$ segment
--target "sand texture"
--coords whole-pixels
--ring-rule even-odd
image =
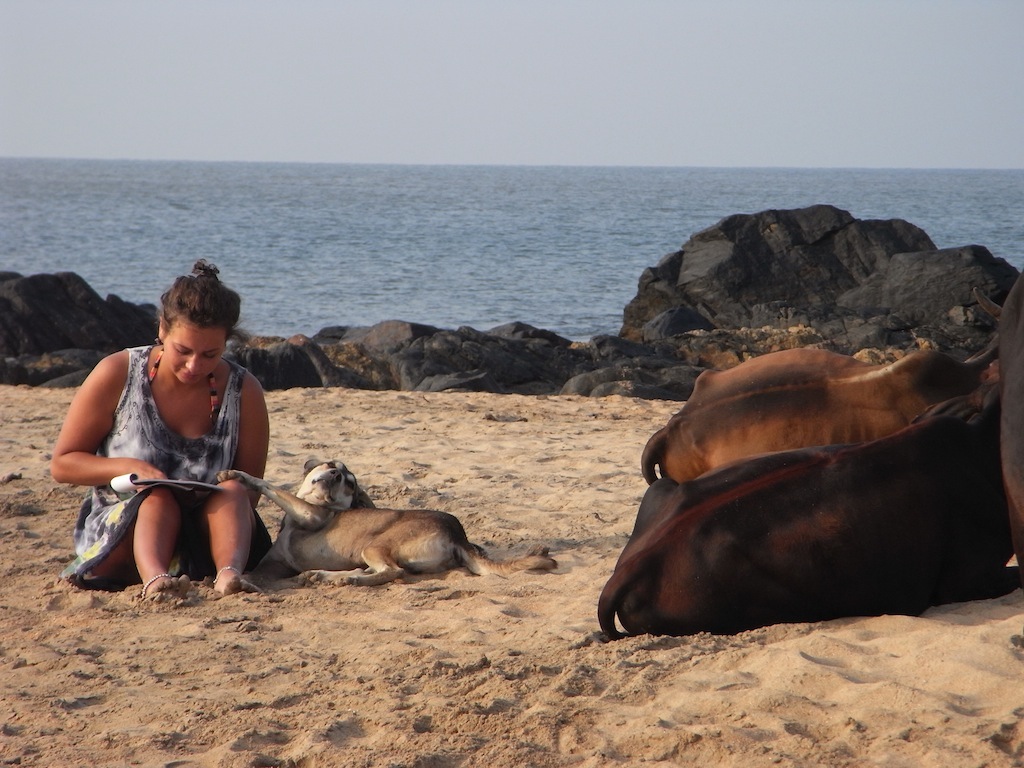
[[[604,643],[596,622],[596,601],[627,538],[645,485],[638,466],[644,442],[680,405],[622,398],[542,397],[303,389],[267,393],[273,429],[267,478],[279,486],[296,486],[307,457],[344,460],[380,506],[441,509],[458,515],[473,540],[497,557],[546,543],[560,566],[554,573],[475,577],[461,570],[373,587],[284,584],[272,594],[216,597],[201,584],[185,602],[140,602],[138,586],[118,593],[78,591],[55,578],[72,553],[71,533],[83,489],[54,485],[48,474],[49,455],[72,391],[0,386],[0,705],[0,764],[29,766],[382,766],[522,768],[552,766],[664,765],[813,766],[999,766],[1023,763],[1024,665],[1020,643],[1024,606],[1020,591],[1001,599],[940,607],[920,617],[888,616],[770,627],[733,636],[639,637]],[[259,510],[275,532],[281,512],[264,499]]]

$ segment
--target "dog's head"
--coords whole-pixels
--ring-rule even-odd
[[[299,498],[314,505],[338,509],[349,509],[360,492],[354,475],[342,462],[310,460],[305,463],[304,470],[307,474],[295,495]]]

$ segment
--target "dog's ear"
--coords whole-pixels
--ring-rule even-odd
[[[365,490],[356,485],[355,488],[355,493],[352,497],[352,509],[376,509],[377,506]]]
[[[376,508],[374,503],[369,496],[356,481],[355,484],[355,491],[353,495],[352,508]]]
[[[318,459],[311,458],[307,460],[303,466],[303,471],[308,474],[313,468],[323,463],[323,462]]]

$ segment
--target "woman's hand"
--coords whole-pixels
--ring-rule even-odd
[[[120,470],[110,477],[113,477],[126,474],[134,474],[140,479],[166,479],[165,473],[147,462],[132,458],[111,458],[106,461],[111,462],[111,466],[115,466]],[[132,467],[128,469],[123,469],[126,467]]]

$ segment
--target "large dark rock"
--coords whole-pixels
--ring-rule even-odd
[[[553,394],[559,391],[564,381],[592,367],[589,355],[575,348],[544,338],[543,334],[529,335],[525,338],[509,338],[464,327],[454,331],[440,331],[432,335],[417,338],[401,349],[392,353],[390,360],[401,390],[478,387],[487,382],[490,391],[524,394]]]
[[[643,325],[641,337],[644,342],[659,340],[697,330],[711,330],[715,328],[711,322],[697,311],[688,307],[674,307],[660,313]]]
[[[565,383],[559,393],[565,395],[580,395],[596,397],[611,395],[617,395],[655,399],[684,401],[691,395],[697,376],[705,369],[694,366],[674,364],[670,359],[661,359],[657,365],[645,365],[617,364],[604,367],[574,376]]]
[[[343,387],[363,389],[373,389],[372,383],[356,371],[335,365],[320,346],[311,339],[301,334],[288,338],[287,343],[304,353],[309,359],[319,376],[323,387]],[[303,386],[297,383],[293,386]]]
[[[962,358],[986,345],[994,332],[994,321],[973,302],[975,287],[1000,304],[1016,278],[1016,270],[978,245],[938,251],[922,231],[903,221],[856,221],[850,214],[826,205],[805,209],[732,216],[696,235],[679,251],[643,273],[637,297],[627,306],[622,334],[578,343],[518,321],[483,332],[466,327],[451,331],[394,319],[369,327],[328,327],[310,337],[254,338],[244,345],[232,345],[228,354],[250,370],[267,390],[301,387],[340,387],[429,391],[464,390],[526,394],[618,395],[685,400],[701,370],[727,368],[764,353],[810,345],[890,363],[912,349],[928,347]],[[150,342],[155,334],[155,309],[129,305],[112,296],[103,302],[76,274],[23,276],[0,272],[0,342],[9,346],[0,360],[0,383],[57,386],[77,386],[103,353]]]
[[[639,280],[638,293],[625,309],[621,336],[636,340],[654,341],[676,331],[669,322],[658,323],[669,312],[686,311],[691,322],[696,312],[717,329],[768,326],[784,328],[802,324],[818,329],[850,350],[867,341],[883,344],[899,343],[888,331],[911,331],[919,325],[941,329],[952,324],[967,344],[981,344],[992,326],[985,320],[976,334],[965,330],[966,308],[976,304],[971,291],[976,288],[1000,303],[1016,279],[1017,270],[978,245],[938,251],[925,232],[903,220],[862,221],[835,207],[820,205],[798,210],[775,210],[730,216],[691,237],[680,251],[666,255],[656,267],[646,269]]]
[[[857,286],[840,295],[837,300],[838,306],[856,311],[877,306],[897,315],[910,326],[939,325],[965,321],[964,308],[976,305],[972,290],[977,289],[1001,305],[1019,272],[1004,260],[994,257],[984,246],[973,245],[964,247],[919,253],[894,253],[883,268],[870,275]]]
[[[432,335],[441,329],[432,326],[399,320],[387,320],[368,327],[353,327],[335,326],[322,329],[312,338],[318,344],[340,343],[349,344],[357,344],[366,348],[384,352],[396,350],[405,346],[414,339]]]
[[[46,352],[76,348],[111,352],[127,347],[149,343],[155,338],[157,330],[156,309],[150,305],[134,305],[112,295],[103,300],[78,274],[64,272],[53,274],[39,274],[26,277],[12,273],[3,273],[0,283],[0,354],[7,356],[40,355]]]
[[[261,337],[251,339],[245,344],[232,344],[226,356],[248,369],[260,382],[265,390],[276,390],[303,387],[345,387],[363,389],[373,389],[369,382],[354,371],[335,365],[326,354],[322,347],[304,335],[297,335],[285,340]]]
[[[545,341],[556,347],[570,347],[573,343],[568,339],[548,330],[538,328],[523,322],[516,321],[491,328],[488,332],[493,335],[510,339],[537,339]]]
[[[613,336],[598,336],[578,347],[589,354],[594,362],[593,370],[579,374],[565,383],[560,393],[594,396],[616,394],[650,399],[685,400],[690,396],[697,376],[704,370],[730,368],[750,358],[772,352],[806,346],[834,349],[831,342],[807,327],[783,330],[765,328],[745,329],[693,331],[671,339],[648,344],[642,344]],[[880,359],[887,359],[886,353],[879,352]]]
[[[595,355],[588,349],[549,332],[519,322],[496,330],[508,335],[485,333],[466,327],[451,331],[388,320],[375,327],[355,329],[322,329],[313,340],[301,335],[282,341],[278,339],[252,339],[248,345],[231,349],[232,357],[248,368],[267,390],[304,386],[339,386],[367,389],[397,389],[415,391],[439,391],[454,390],[530,394],[556,394],[568,378],[595,367]]]
[[[232,347],[226,356],[248,369],[261,383],[265,390],[278,390],[299,387],[315,388],[324,386],[323,380],[316,366],[304,349],[297,345],[282,341],[263,346],[246,345]]]

